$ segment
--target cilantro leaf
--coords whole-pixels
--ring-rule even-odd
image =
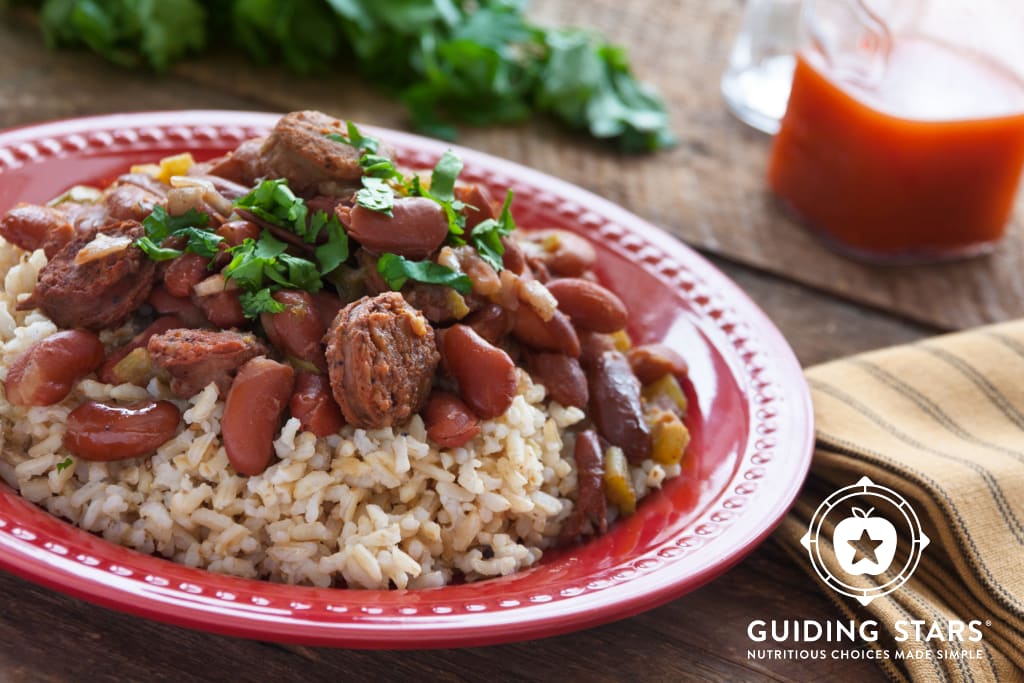
[[[435,200],[442,203],[454,201],[454,187],[456,179],[463,167],[463,160],[448,149],[436,164],[431,177],[430,193]]]
[[[63,472],[66,469],[74,464],[74,458],[68,457],[56,464],[56,470],[58,474]]]
[[[348,236],[335,216],[332,221],[327,224],[328,241],[316,248],[315,257],[320,265],[319,273],[325,275],[333,271],[349,258],[349,247]]]
[[[391,253],[385,253],[379,258],[377,266],[378,271],[392,290],[400,290],[409,279],[419,282],[449,286],[462,294],[469,294],[472,290],[472,284],[470,278],[466,275],[442,265],[429,261],[411,261],[401,256]]]
[[[225,238],[211,231],[191,227],[187,227],[175,232],[174,234],[186,237],[188,240],[185,251],[197,254],[208,258],[212,258],[216,256],[218,251],[218,246]]]
[[[144,236],[137,239],[134,244],[142,250],[148,258],[154,261],[164,261],[173,259],[181,256],[184,252],[178,249],[159,247],[149,236]]]
[[[236,200],[233,205],[249,211],[261,219],[285,228],[308,241],[312,241],[309,236],[309,227],[307,223],[308,209],[304,200],[296,196],[289,187],[287,179],[264,180],[248,194]]]
[[[501,271],[503,267],[502,257],[504,253],[504,246],[501,241],[501,237],[510,235],[515,229],[515,223],[511,213],[510,208],[513,197],[513,191],[509,189],[498,219],[486,219],[475,226],[471,233],[471,241],[481,257],[497,271]]]
[[[263,312],[278,313],[285,311],[285,306],[272,298],[272,291],[268,288],[264,288],[254,292],[242,292],[239,296],[243,314],[246,318],[253,319],[257,317]]]
[[[194,227],[203,228],[207,226],[208,216],[191,208],[184,214],[177,216],[170,216],[167,212],[165,207],[156,204],[150,214],[142,222],[146,236],[156,243],[160,243],[167,237],[185,228]]]
[[[357,204],[367,209],[383,213],[393,217],[394,193],[390,186],[382,179],[363,175],[362,180],[363,188],[358,191],[356,197]]]
[[[365,174],[371,176],[387,180],[396,179],[400,182],[404,182],[404,178],[398,170],[391,159],[380,155],[367,153],[362,156],[359,163],[363,168]]]
[[[379,139],[369,136],[363,136],[355,124],[351,121],[346,121],[346,126],[347,136],[336,133],[330,133],[325,136],[335,142],[348,145],[357,149],[362,150],[370,154],[374,154],[378,151],[379,145]]]

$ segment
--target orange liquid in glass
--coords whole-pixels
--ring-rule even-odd
[[[969,254],[1001,238],[1010,215],[1024,162],[1024,82],[1008,68],[922,37],[896,38],[884,78],[869,88],[839,80],[828,73],[817,58],[801,55],[797,58],[791,97],[769,160],[769,183],[772,190],[826,237],[858,255],[883,260],[942,258]]]

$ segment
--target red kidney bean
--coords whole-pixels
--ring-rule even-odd
[[[9,242],[28,251],[43,248],[48,258],[54,256],[63,245],[71,241],[75,236],[74,228],[64,213],[55,208],[26,204],[18,204],[4,215],[0,222],[0,234]]]
[[[510,236],[502,236],[501,241],[504,248],[502,259],[503,263],[503,267],[518,275],[522,275],[526,269],[526,255],[516,239]]]
[[[241,245],[245,239],[257,239],[260,233],[260,228],[254,222],[243,220],[236,220],[225,223],[216,229],[217,234],[225,239],[217,246],[218,252],[214,260],[214,270],[218,271],[224,268],[231,260],[231,255],[228,251],[230,247]]]
[[[514,363],[505,351],[491,344],[469,327],[460,323],[444,331],[439,347],[445,367],[458,384],[462,400],[482,419],[489,419],[501,415],[509,408],[516,392],[517,383]]]
[[[447,392],[435,390],[431,395],[422,413],[427,430],[427,436],[433,441],[444,448],[455,448],[463,446],[478,435],[481,431],[478,418],[463,401],[453,394]]]
[[[238,246],[242,244],[245,239],[258,239],[260,232],[259,228],[254,222],[243,220],[236,220],[227,222],[220,226],[216,232],[219,236],[223,237],[228,246]]]
[[[448,233],[448,219],[444,211],[438,203],[423,197],[406,197],[395,200],[391,216],[356,205],[351,209],[348,230],[348,234],[365,248],[376,253],[390,252],[415,260],[425,259],[442,244]]]
[[[274,299],[285,306],[285,310],[279,313],[262,313],[260,317],[264,330],[272,344],[286,354],[315,365],[319,370],[326,372],[327,366],[322,339],[327,331],[319,316],[313,297],[307,292],[299,290],[280,290],[272,295]]]
[[[244,475],[258,475],[266,469],[273,455],[273,440],[291,396],[294,384],[294,373],[291,367],[260,356],[247,361],[240,369],[228,392],[221,424],[222,438],[230,464],[237,472]]]
[[[324,375],[306,372],[299,372],[296,377],[294,390],[289,405],[290,416],[299,419],[303,430],[313,432],[318,438],[338,433],[345,424],[342,413],[333,396],[329,379]]]
[[[125,407],[87,401],[71,412],[67,420],[67,428],[63,439],[65,447],[78,457],[93,461],[113,461],[133,458],[150,453],[175,435],[180,419],[180,410],[170,401],[144,401]]]
[[[583,409],[587,406],[589,397],[587,379],[578,360],[562,354],[554,353],[535,353],[527,356],[527,367],[536,381],[545,386],[549,397],[564,406],[573,406]]]
[[[85,375],[93,371],[103,362],[104,354],[103,345],[94,333],[78,330],[69,330],[56,333],[33,344],[13,361],[4,384],[5,396],[11,404],[23,406],[44,406],[58,403],[69,394],[75,382]]]
[[[650,456],[652,444],[651,434],[643,416],[639,382],[633,373],[625,356],[619,351],[607,351],[598,356],[588,373],[591,416],[600,435],[613,445],[620,447],[632,464],[638,464]]]
[[[190,253],[185,253],[170,261],[165,268],[163,277],[164,287],[171,296],[182,298],[190,296],[192,292],[192,287],[200,282],[210,275],[208,259],[198,254]]]
[[[504,307],[494,304],[488,304],[463,319],[462,323],[470,327],[491,344],[497,345],[505,335],[511,331],[512,325],[512,316]]]
[[[321,322],[325,329],[329,329],[338,313],[344,305],[341,299],[334,294],[325,290],[321,290],[312,294],[314,304]]]
[[[565,278],[553,280],[547,283],[547,288],[558,301],[559,309],[569,317],[576,328],[609,333],[622,329],[625,325],[628,315],[625,305],[614,293],[595,282],[580,278]]]
[[[583,330],[579,332],[579,338],[581,346],[581,353],[579,359],[583,368],[588,368],[592,366],[600,355],[606,351],[612,351],[616,350],[614,339],[611,335],[607,334]]]
[[[143,221],[152,211],[156,205],[165,203],[163,199],[150,191],[133,184],[121,184],[106,192],[103,202],[106,206],[109,217],[120,220],[132,220]]]
[[[161,285],[153,289],[147,299],[147,303],[159,314],[176,315],[184,323],[181,327],[197,328],[207,326],[209,322],[201,310],[188,298],[181,298],[170,295]]]
[[[648,344],[631,348],[627,353],[627,358],[634,373],[641,383],[645,385],[652,383],[669,374],[679,377],[685,377],[688,371],[688,366],[685,360],[673,349],[663,344]]]
[[[514,314],[514,323],[513,332],[514,336],[527,346],[538,350],[557,351],[572,357],[580,357],[580,345],[579,338],[568,317],[560,311],[556,310],[552,318],[548,321],[543,321],[537,313],[528,306],[521,306]]]
[[[207,319],[216,326],[222,328],[239,328],[245,326],[247,322],[240,303],[240,290],[226,290],[204,297],[198,297],[193,295],[192,299],[196,305]]]
[[[578,277],[593,267],[596,261],[596,251],[587,239],[568,231],[555,228],[524,232],[520,238],[543,245],[544,249],[540,257],[551,274],[560,277]]]
[[[607,532],[607,502],[603,486],[604,472],[603,454],[597,435],[589,429],[577,434],[574,449],[574,458],[577,474],[577,487],[578,491],[576,505],[572,514],[565,522],[560,535],[563,541],[572,540],[582,532],[585,520],[590,519],[599,533]]]
[[[110,384],[116,384],[122,382],[114,373],[114,367],[132,351],[138,348],[147,346],[149,339],[156,334],[160,334],[172,329],[186,327],[181,319],[173,315],[167,315],[157,319],[141,332],[133,337],[128,343],[111,353],[103,363],[97,373],[100,381]]]
[[[483,221],[489,219],[494,219],[498,218],[498,212],[491,194],[485,186],[475,185],[465,185],[454,188],[454,197],[467,205],[462,213],[466,216],[466,229],[470,230]]]

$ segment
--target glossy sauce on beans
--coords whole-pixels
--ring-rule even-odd
[[[68,415],[64,444],[74,455],[87,460],[100,461],[113,461],[142,456],[154,451],[176,433],[180,418],[180,410],[170,401],[149,401],[137,403],[125,407],[90,401],[86,401]]]
[[[422,197],[406,197],[395,200],[391,216],[358,205],[352,208],[349,217],[348,234],[365,248],[376,253],[390,252],[415,260],[427,258],[448,236],[448,218],[438,202]]]
[[[326,332],[311,293],[299,290],[281,290],[272,295],[274,300],[283,305],[285,310],[279,313],[264,313],[259,316],[265,332],[271,343],[285,354],[312,364],[322,372],[326,372],[327,366],[322,340]]]
[[[309,431],[320,437],[336,434],[341,430],[345,423],[342,413],[333,396],[329,380],[325,375],[307,372],[301,372],[296,377],[294,392],[289,403],[289,414],[299,420],[303,431]]]
[[[428,438],[444,448],[455,448],[463,446],[477,436],[481,432],[478,418],[463,401],[453,394],[435,389],[422,412]]]
[[[34,344],[15,359],[10,368],[4,384],[5,396],[11,404],[25,406],[45,406],[60,402],[69,394],[74,383],[100,366],[104,358],[104,348],[98,337],[93,333],[80,330],[65,330],[54,334]]]
[[[291,367],[268,359],[261,356],[248,361],[241,367],[228,392],[221,425],[223,442],[230,462],[235,471],[244,475],[258,475],[266,469],[273,455],[273,440],[292,394],[294,383],[294,373]]]
[[[445,367],[458,384],[461,397],[477,416],[483,419],[491,419],[504,413],[512,403],[517,387],[514,363],[505,351],[489,343],[468,326],[456,324],[444,332],[440,348]]]

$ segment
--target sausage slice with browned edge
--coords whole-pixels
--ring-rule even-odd
[[[411,307],[398,292],[386,292],[373,297],[364,297],[348,305],[339,312],[324,338],[329,372],[333,393],[348,423],[360,428],[373,429],[403,424],[421,409],[429,395],[434,375],[440,356],[436,346],[433,329],[421,312]]]
[[[171,376],[170,390],[178,397],[189,398],[212,382],[216,382],[222,397],[228,389],[237,370],[250,359],[267,353],[267,348],[256,336],[250,333],[188,329],[174,329],[152,336],[146,345],[154,364],[167,370]]]
[[[75,239],[63,247],[40,272],[34,292],[27,300],[18,305],[19,310],[41,308],[60,328],[78,327],[99,330],[116,327],[124,322],[146,299],[153,288],[156,276],[156,262],[148,258],[133,242],[144,234],[141,224],[134,221],[125,221]]]

